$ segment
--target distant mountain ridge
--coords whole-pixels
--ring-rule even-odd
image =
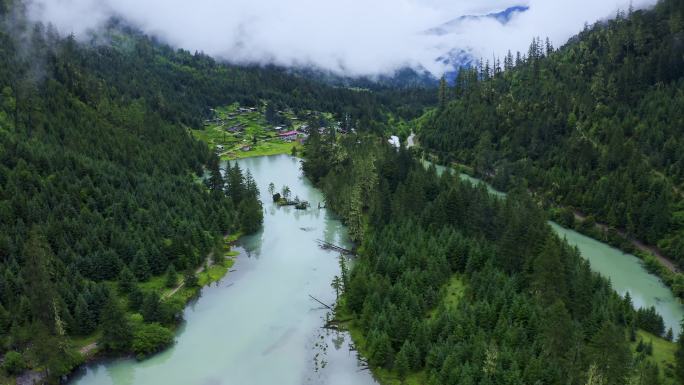
[[[465,21],[474,20],[479,20],[489,18],[497,20],[502,24],[507,24],[516,15],[525,12],[529,10],[529,6],[521,5],[517,5],[505,9],[501,11],[482,15],[464,15],[444,23],[439,26],[426,31],[427,34],[442,35],[450,33],[462,23]]]
[[[438,78],[421,66],[405,66],[390,74],[375,76],[366,76],[351,78],[335,74],[326,70],[315,68],[308,68],[292,69],[293,73],[338,86],[370,88],[381,87],[414,87],[418,86],[429,87],[438,85]],[[459,32],[458,30],[464,21],[479,20],[490,18],[495,20],[504,25],[508,23],[517,15],[530,10],[528,5],[516,5],[500,11],[479,15],[463,15],[448,21],[436,27],[427,30],[423,33],[430,35],[442,36]],[[446,66],[445,76],[448,82],[452,82],[461,67],[470,67],[478,60],[471,52],[469,47],[452,47],[433,60]]]

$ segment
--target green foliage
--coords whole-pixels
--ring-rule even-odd
[[[589,357],[597,366],[599,370],[604,376],[606,385],[612,385],[625,384],[631,359],[631,355],[628,348],[625,343],[624,332],[623,330],[606,321],[593,337],[589,346]]]
[[[250,178],[230,181],[243,184],[250,204],[239,209],[215,172],[219,162],[206,145],[188,136],[188,127],[199,128],[207,106],[258,99],[254,94],[246,95],[242,91],[260,83],[263,74],[282,86],[288,76],[278,71],[230,67],[216,63],[207,57],[169,49],[131,31],[110,30],[112,45],[79,44],[73,37],[60,38],[51,29],[28,22],[22,13],[23,2],[17,1],[15,11],[0,15],[0,150],[0,286],[0,355],[9,348],[30,353],[32,367],[54,367],[53,373],[67,372],[77,360],[67,347],[69,338],[101,331],[103,348],[112,351],[129,351],[130,343],[126,312],[144,308],[148,316],[165,323],[177,322],[178,306],[161,304],[157,313],[140,286],[174,266],[180,270],[197,269],[225,233],[241,230],[240,218],[249,219],[249,231],[260,227],[261,206]],[[202,183],[206,168],[214,185],[212,190]],[[10,25],[26,25],[22,32]],[[111,288],[128,297],[116,297]],[[219,83],[207,79],[223,79]]]
[[[583,385],[590,381],[606,384],[623,384],[634,375],[626,329],[637,316],[632,304],[615,293],[607,280],[594,273],[576,250],[557,237],[547,223],[544,213],[523,188],[511,191],[505,200],[490,194],[485,187],[462,182],[459,177],[445,173],[438,177],[434,168],[426,169],[405,150],[382,146],[372,137],[358,134],[332,142],[325,134],[316,142],[305,146],[304,170],[318,175],[317,184],[324,190],[327,205],[342,215],[359,244],[359,256],[348,275],[343,298],[344,312],[354,314],[354,333],[362,335],[362,351],[379,374],[391,371],[399,378],[411,379],[414,373],[424,375],[424,383],[445,385],[486,383],[491,384],[521,383],[570,384]],[[361,225],[355,235],[351,224],[355,221]],[[592,379],[587,378],[593,364]],[[341,278],[332,282],[337,287]]]
[[[159,293],[155,291],[152,291],[145,294],[140,311],[146,323],[147,322],[162,322],[167,320],[168,316],[166,313],[165,304],[161,302],[161,299]]]
[[[119,290],[124,294],[129,293],[133,290],[135,286],[137,281],[135,276],[128,267],[124,267],[121,272],[118,279]]]
[[[14,351],[10,351],[5,354],[4,359],[2,366],[3,370],[9,375],[15,375],[20,373],[24,371],[27,366],[24,358],[21,353]]]
[[[102,336],[99,343],[103,349],[115,352],[127,352],[130,348],[133,337],[130,324],[123,309],[114,296],[110,294],[102,311],[100,323],[102,330]]]
[[[190,288],[193,288],[198,286],[198,279],[194,271],[190,270],[185,271],[184,279],[185,285]]]
[[[139,360],[146,356],[155,353],[169,345],[173,342],[173,333],[169,329],[164,327],[157,323],[146,323],[137,326],[133,336],[132,345],[132,349]]]
[[[639,308],[636,313],[635,322],[636,322],[636,326],[646,331],[659,336],[663,336],[665,332],[665,328],[663,320],[661,316],[656,312],[655,307],[645,308]]]
[[[684,142],[681,133],[681,123],[684,116],[684,48],[679,42],[683,30],[684,8],[679,0],[662,0],[652,9],[635,11],[588,27],[558,50],[535,38],[526,54],[508,55],[504,61],[504,72],[497,61],[461,70],[450,92],[440,91],[440,104],[421,121],[420,142],[446,162],[455,161],[471,165],[480,176],[490,179],[498,189],[511,190],[524,180],[544,204],[565,206],[594,215],[597,221],[624,230],[631,236],[658,247],[684,267],[684,223],[681,219],[681,208],[684,203]],[[572,223],[570,213],[561,213],[562,224]],[[442,95],[454,95],[445,102]]]
[[[675,352],[675,370],[676,378],[682,382],[684,382],[684,330],[679,335],[677,341],[677,349]]]
[[[178,280],[178,276],[173,264],[170,264],[165,274],[165,286],[168,288],[172,288],[176,286]]]

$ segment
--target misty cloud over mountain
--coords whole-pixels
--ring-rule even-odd
[[[525,51],[533,36],[548,37],[558,46],[580,30],[584,24],[615,16],[618,9],[627,9],[630,0],[488,0],[466,0],[457,2],[446,0],[260,0],[33,0],[28,9],[33,19],[54,24],[61,33],[73,33],[81,39],[96,31],[112,17],[118,17],[174,46],[194,51],[201,51],[234,63],[268,63],[292,67],[313,67],[339,74],[352,76],[388,74],[405,67],[422,68],[438,76],[454,63],[443,59],[451,52],[486,58],[505,55],[507,49]],[[656,0],[637,0],[632,3],[637,8],[652,5]]]

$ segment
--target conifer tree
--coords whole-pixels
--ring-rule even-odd
[[[446,107],[447,99],[447,85],[445,76],[444,75],[440,78],[439,87],[439,96],[438,94],[439,102],[439,106],[440,110],[442,110]]]
[[[102,332],[102,336],[100,340],[100,345],[106,350],[118,352],[125,352],[130,348],[133,336],[132,331],[124,311],[113,294],[108,295],[101,315],[100,324]]]
[[[677,348],[675,354],[675,369],[676,377],[684,384],[684,322],[682,322],[682,330],[679,334],[677,341]]]
[[[175,268],[173,264],[169,264],[169,266],[165,274],[165,286],[168,288],[172,288],[176,286],[178,278]]]

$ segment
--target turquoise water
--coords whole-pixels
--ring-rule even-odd
[[[261,233],[241,239],[242,252],[230,274],[216,285],[203,289],[200,297],[186,308],[184,315],[186,321],[178,331],[175,344],[169,349],[146,360],[122,359],[87,366],[69,383],[76,385],[285,385],[320,384],[339,385],[376,383],[368,370],[363,370],[351,345],[349,334],[322,329],[328,311],[308,297],[313,296],[328,304],[335,303],[335,294],[329,283],[339,272],[338,254],[319,249],[316,239],[349,246],[346,229],[336,217],[324,209],[297,210],[292,207],[275,207],[267,193],[267,185],[272,182],[279,188],[288,184],[293,195],[309,201],[314,208],[324,197],[303,177],[297,159],[284,155],[239,160],[240,167],[250,171],[259,186],[264,204],[264,225]]]
[[[613,287],[619,294],[623,295],[629,292],[636,307],[647,307],[654,306],[664,320],[666,328],[671,327],[676,335],[681,331],[680,323],[684,317],[684,306],[674,296],[667,286],[656,276],[648,272],[643,266],[639,258],[631,254],[625,253],[620,250],[570,229],[565,228],[554,222],[549,222],[551,226],[561,238],[565,238],[569,244],[577,247],[584,258],[589,261],[593,270],[610,279]],[[485,184],[490,193],[504,197],[505,193],[496,190],[491,186],[480,180],[465,174],[460,174],[461,179],[476,184]],[[446,171],[453,172],[451,168],[439,165],[435,165],[437,171],[440,175]],[[430,166],[429,161],[423,161],[423,165]]]

